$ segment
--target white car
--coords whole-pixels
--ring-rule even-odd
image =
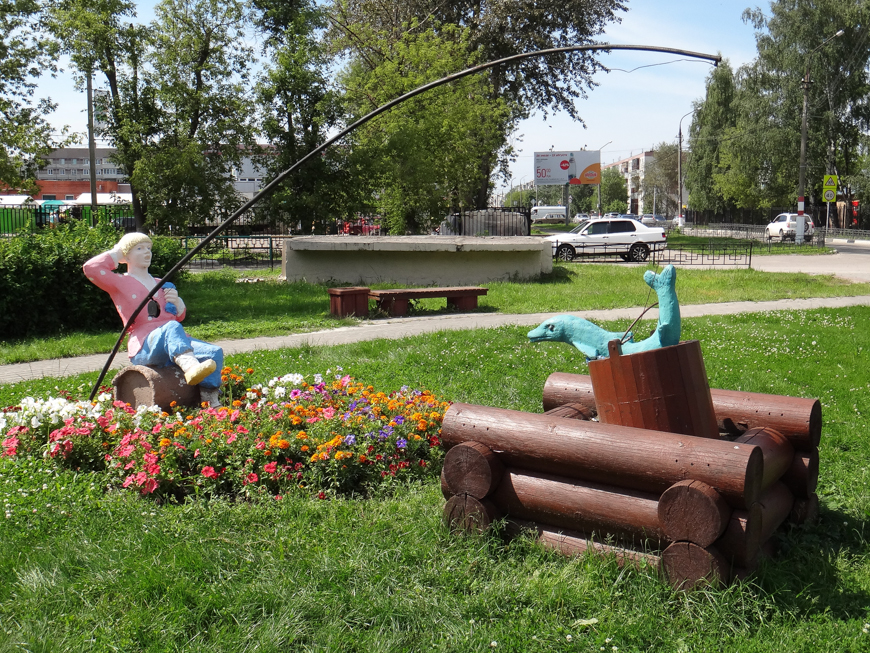
[[[544,239],[551,242],[553,256],[565,261],[571,261],[581,255],[619,255],[623,260],[641,262],[646,261],[652,251],[666,248],[666,233],[661,227],[649,227],[629,218],[601,218],[583,222],[569,232],[549,236]]]
[[[572,220],[573,223],[578,224],[582,222],[590,219],[590,215],[583,213],[576,213]]]
[[[775,218],[765,229],[765,238],[769,240],[775,237],[779,237],[781,241],[789,239],[794,240],[796,237],[796,231],[799,217],[797,213],[782,213]],[[804,215],[804,238],[810,241],[814,233],[814,224],[809,216]]]

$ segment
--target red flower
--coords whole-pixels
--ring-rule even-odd
[[[264,471],[267,473],[271,474],[275,472],[277,467],[277,462],[270,462],[264,466]]]
[[[209,466],[205,466],[202,470],[202,475],[208,478],[213,478],[215,479],[219,477],[219,474],[215,471],[213,467]]]
[[[255,483],[258,481],[258,476],[256,473],[252,472],[245,477],[244,484]]]
[[[322,490],[318,495],[318,499],[324,500],[326,497],[325,493]]]

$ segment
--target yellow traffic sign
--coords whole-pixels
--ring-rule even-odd
[[[836,191],[832,189],[825,189],[823,194],[825,202],[834,202],[836,198]]]
[[[825,175],[823,183],[823,186],[825,189],[830,188],[836,190],[838,183],[838,175]]]

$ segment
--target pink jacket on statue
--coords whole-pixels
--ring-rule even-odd
[[[110,253],[103,253],[87,261],[83,266],[84,273],[91,282],[101,289],[109,293],[121,318],[125,324],[151,288],[147,288],[138,280],[125,274],[118,274],[113,271],[118,267]],[[147,306],[139,313],[129,330],[128,356],[132,358],[140,349],[145,339],[155,328],[172,321],[183,321],[187,309],[177,316],[166,310],[166,301],[162,288],[152,297],[160,306],[160,315],[154,319],[148,315]],[[156,283],[161,281],[155,278]]]

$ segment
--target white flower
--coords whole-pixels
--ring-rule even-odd
[[[315,384],[318,384],[322,383],[323,378],[321,374],[320,375],[319,373],[314,375],[314,380]]]
[[[495,641],[491,641],[490,646],[492,648],[498,647],[497,646],[497,642]]]
[[[276,398],[280,398],[285,396],[286,392],[286,388],[282,386],[278,386],[278,387],[274,389],[274,395]]]
[[[37,428],[42,425],[37,416],[33,416],[35,417],[32,417],[30,422],[32,427]]]
[[[572,635],[568,634],[567,636],[566,634],[566,640],[569,642],[571,642],[573,638],[572,639]]]

